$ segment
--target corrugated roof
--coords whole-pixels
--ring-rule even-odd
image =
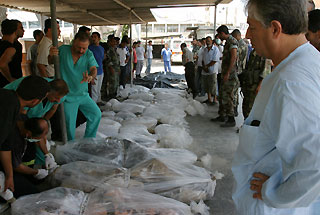
[[[159,8],[182,6],[187,6],[212,5],[222,3],[229,3],[233,0],[173,0],[175,1],[169,0],[57,0],[56,3],[57,18],[73,23],[84,25],[92,25],[97,26],[104,25],[129,24],[130,11],[132,11],[132,23],[135,24],[156,21],[150,10],[152,8]],[[36,13],[42,14],[46,16],[50,16],[50,0],[0,0],[0,6],[19,9]]]

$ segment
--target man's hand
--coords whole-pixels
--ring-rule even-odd
[[[270,177],[262,173],[255,173],[254,172],[253,177],[257,179],[251,180],[250,185],[251,185],[250,188],[252,191],[256,191],[257,192],[253,194],[253,198],[259,199],[262,200],[262,196],[261,192],[263,184],[269,179],[269,178]]]
[[[229,78],[229,73],[228,73],[224,75],[223,78],[223,83],[224,83],[228,82]]]
[[[9,178],[6,177],[5,181],[5,185],[4,190],[5,192],[8,188],[9,189],[13,192],[14,192],[14,184],[13,177],[7,177]]]
[[[58,56],[59,55],[59,51],[57,47],[53,46],[52,46],[49,51],[49,55],[52,56]]]
[[[83,74],[83,78],[81,82],[80,83],[88,82],[89,83],[94,79],[93,76],[89,75],[88,72],[84,72]]]

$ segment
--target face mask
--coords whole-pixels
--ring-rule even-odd
[[[212,43],[211,45],[207,45],[207,47],[212,47]]]
[[[33,143],[39,142],[41,140],[39,139],[33,139],[25,138],[26,141]]]
[[[221,40],[220,39],[216,39],[217,46],[218,45],[222,44],[221,43]]]

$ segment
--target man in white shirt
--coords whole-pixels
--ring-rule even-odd
[[[203,51],[205,48],[205,38],[203,38],[198,41],[199,45],[200,49],[199,49],[194,57],[196,60],[196,65],[197,65],[195,73],[195,82],[197,93],[200,93],[202,97],[203,96],[205,91],[204,91],[202,79],[202,55]]]
[[[274,69],[262,82],[261,88],[257,95],[252,109],[240,131],[239,144],[233,160],[232,169],[235,181],[235,187],[233,193],[233,199],[236,206],[237,214],[241,215],[248,214],[263,215],[318,215],[320,210],[320,158],[319,154],[320,126],[320,53],[306,40],[305,35],[307,31],[307,18],[306,1],[296,0],[270,0],[266,1],[254,0],[249,0],[247,5],[249,26],[246,37],[251,40],[253,47],[259,55],[272,60],[274,64]]]
[[[209,35],[207,38],[206,36],[206,43],[207,47],[204,48],[202,54],[202,80],[204,84],[204,88],[208,96],[208,98],[206,102],[211,105],[215,104],[216,89],[217,79],[218,70],[218,66],[217,62],[219,61],[221,56],[217,46],[214,46],[213,43],[212,39]]]
[[[42,39],[38,46],[37,65],[39,76],[44,77],[50,78],[54,78],[55,75],[54,66],[53,64],[49,64],[48,61],[49,51],[52,46],[52,34],[51,23],[51,19],[47,19],[46,21],[45,19],[45,30],[44,28],[45,35]],[[57,28],[58,38],[60,35],[60,30],[59,23],[57,20]]]
[[[141,45],[141,41],[138,41],[137,44],[136,51],[137,59],[136,74],[136,78],[141,78],[141,73],[143,66],[144,60],[146,57],[145,50]]]
[[[147,51],[147,61],[148,59],[147,64],[148,62],[147,66],[146,71],[145,70],[146,75],[150,74],[151,70],[153,55],[152,53],[153,49],[152,45],[152,41],[150,41],[148,42]]]
[[[124,89],[125,88],[127,73],[126,75],[127,68],[126,66],[129,60],[127,45],[126,40],[122,40],[119,47],[118,46],[117,50],[116,50],[119,57],[120,63],[120,87],[121,85]]]
[[[185,67],[185,77],[187,82],[188,88],[188,92],[192,92],[194,98],[196,97],[195,80],[195,66],[193,62],[193,54],[187,47],[186,43],[182,43],[180,46],[181,49],[183,53],[182,56],[182,63]]]
[[[31,75],[37,75],[37,55],[38,46],[44,35],[42,31],[40,30],[36,30],[33,32],[33,36],[35,40],[35,43],[30,47],[29,48],[27,52],[27,62],[29,70]]]

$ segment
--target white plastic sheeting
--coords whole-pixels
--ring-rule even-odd
[[[176,127],[171,125],[165,124],[161,124],[155,128],[155,132],[159,137],[161,146],[167,148],[185,148],[191,145],[193,141],[193,139],[189,134],[185,128],[181,127]]]

